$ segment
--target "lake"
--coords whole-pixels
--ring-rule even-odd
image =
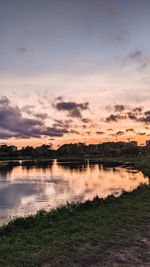
[[[10,166],[7,168],[0,169],[0,224],[6,223],[12,218],[16,216],[23,216],[35,213],[40,209],[44,209],[49,210],[65,204],[68,202],[82,202],[89,199],[93,199],[93,197],[97,195],[100,197],[105,198],[111,194],[118,196],[122,193],[122,190],[130,191],[138,187],[142,183],[149,184],[149,178],[144,176],[141,172],[130,167],[124,167],[120,166],[112,167],[107,167],[97,163],[91,163],[88,161],[76,162],[78,161],[70,162],[59,162],[56,160],[52,160],[48,161],[21,161],[19,166]]]

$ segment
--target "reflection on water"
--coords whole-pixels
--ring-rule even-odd
[[[135,189],[139,184],[144,183],[149,184],[149,179],[144,177],[142,173],[130,168],[123,168],[120,166],[106,168],[102,165],[97,163],[81,162],[59,162],[55,161],[22,161],[20,166],[10,167],[0,171],[0,224],[7,221],[9,217],[18,216],[22,216],[34,213],[38,210],[43,208],[49,210],[58,206],[66,204],[68,202],[79,202],[91,199],[96,195],[104,198],[111,194],[117,196],[121,194],[122,189],[128,191]]]

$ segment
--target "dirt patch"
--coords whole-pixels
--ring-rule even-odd
[[[108,256],[103,265],[101,266],[111,266],[115,267],[122,266],[143,266],[147,267],[150,266],[150,238],[144,237],[139,234],[136,234],[133,241],[133,246],[132,243],[130,247],[126,247],[110,249],[108,252]]]

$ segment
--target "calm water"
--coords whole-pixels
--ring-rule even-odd
[[[55,160],[41,163],[29,162],[21,162],[22,166],[11,167],[0,171],[0,224],[6,222],[11,218],[15,216],[22,216],[34,213],[38,210],[43,208],[49,210],[58,206],[66,204],[68,202],[79,202],[91,199],[96,195],[100,197],[105,198],[112,193],[116,196],[120,195],[123,189],[127,191],[135,189],[139,184],[144,183],[149,184],[149,179],[140,172],[133,169],[120,167],[106,168],[99,164],[90,164],[86,162],[81,163],[77,162],[70,163],[64,162],[58,162]]]

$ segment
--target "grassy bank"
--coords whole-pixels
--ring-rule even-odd
[[[142,157],[139,163],[138,161],[134,162],[134,166],[138,169],[142,171],[144,174],[145,175],[149,177],[150,177],[150,157]]]
[[[110,195],[105,201],[97,197],[92,201],[88,201],[82,204],[75,204],[66,206],[50,212],[41,211],[36,215],[25,218],[18,218],[7,225],[0,228],[0,266],[93,266],[111,266],[114,262],[122,266],[146,264],[150,264],[150,232],[149,228],[150,220],[150,188],[145,185],[130,193],[125,193],[117,199]]]

